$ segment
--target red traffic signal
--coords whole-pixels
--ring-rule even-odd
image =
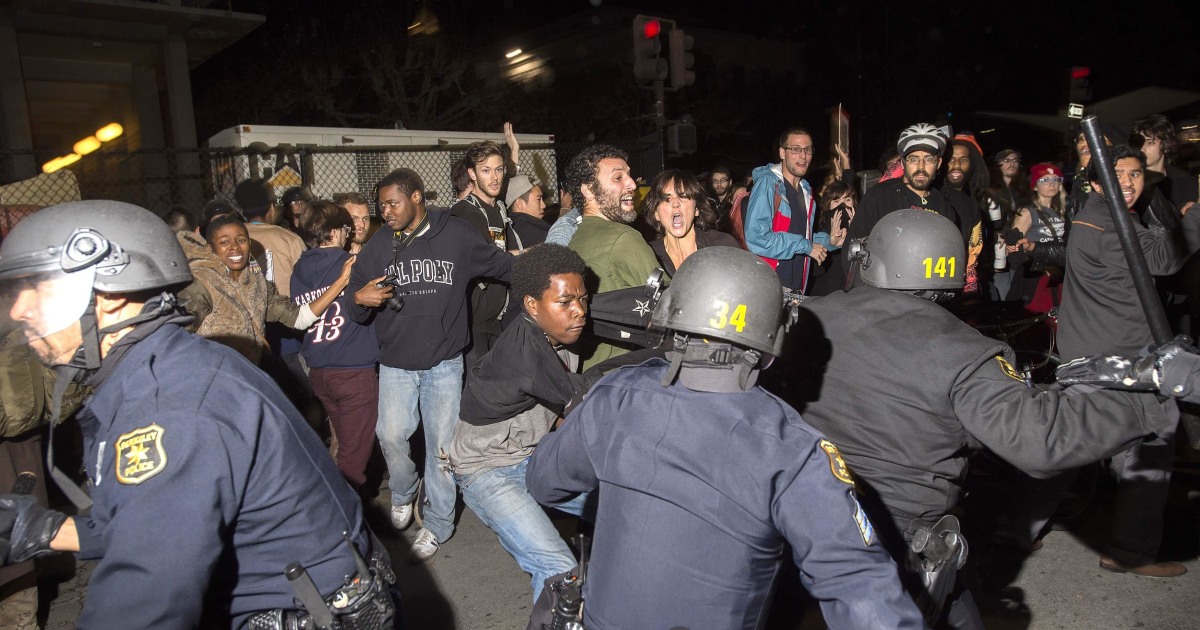
[[[642,26],[642,34],[645,39],[653,39],[659,36],[662,30],[661,23],[655,19],[651,19],[644,22]]]

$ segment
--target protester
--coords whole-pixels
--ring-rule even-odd
[[[468,369],[460,413],[448,456],[467,505],[497,535],[502,546],[532,578],[533,597],[536,601],[547,578],[572,568],[576,560],[552,522],[526,489],[525,474],[531,453],[562,417],[566,404],[586,391],[584,377],[574,373],[579,361],[570,348],[581,336],[586,320],[588,296],[584,283],[585,265],[577,253],[558,245],[544,244],[529,250],[514,261],[511,282],[522,312],[481,361]],[[581,516],[588,495],[582,494],[554,507],[561,511]]]
[[[506,282],[513,258],[469,223],[444,211],[426,211],[424,182],[416,172],[402,167],[386,175],[377,185],[377,200],[387,226],[366,242],[347,289],[355,298],[348,314],[360,324],[373,326],[379,342],[379,416],[377,432],[390,475],[391,502],[390,523],[403,531],[413,522],[420,478],[411,456],[408,441],[420,423],[425,435],[424,505],[420,506],[423,524],[412,546],[412,558],[423,561],[432,558],[453,533],[457,490],[446,460],[459,408],[464,370],[463,354],[470,342],[468,300],[472,278],[485,277]]]
[[[611,146],[598,144],[587,147],[574,157],[567,170],[567,189],[581,200],[581,221],[568,246],[581,256],[589,268],[588,289],[594,293],[643,286],[659,265],[652,251],[636,230],[629,226],[638,216],[634,201],[636,182],[630,172],[627,154]],[[623,353],[629,349],[612,343],[601,342],[592,336],[585,338],[580,350],[584,369]]]
[[[378,344],[373,327],[361,325],[350,316],[354,296],[343,291],[347,283],[341,281],[343,268],[355,258],[344,250],[358,226],[347,209],[325,200],[318,200],[311,203],[300,224],[302,231],[313,235],[313,241],[297,262],[291,278],[293,301],[298,305],[309,304],[330,294],[336,299],[304,333],[302,352],[310,371],[315,394],[327,412],[337,446],[334,456],[339,469],[352,486],[361,490],[366,480],[365,472],[374,444],[379,394],[376,367]]]
[[[233,348],[256,365],[268,349],[265,331],[266,322],[276,322],[298,330],[306,329],[322,315],[349,281],[352,259],[345,261],[337,280],[332,287],[336,289],[303,306],[296,305],[261,274],[248,270],[250,238],[245,225],[235,217],[223,214],[210,222],[206,229],[206,241],[188,232],[178,232],[177,236],[195,280],[190,285],[179,292],[181,303],[194,318],[197,334]]]
[[[669,169],[656,176],[642,205],[643,218],[659,236],[650,243],[660,266],[671,276],[686,258],[700,249],[716,246],[739,247],[737,241],[729,235],[716,229],[717,215],[713,208],[711,199],[705,196],[702,184],[693,175],[677,170]]]
[[[1013,284],[1005,299],[1019,301],[1031,312],[1046,313],[1058,305],[1061,298],[1062,267],[1038,263],[1027,255],[1041,243],[1063,243],[1066,225],[1065,212],[1065,195],[1062,191],[1063,172],[1056,165],[1041,162],[1031,168],[1031,185],[1034,190],[1031,202],[1021,207],[1014,220],[1014,229],[1020,234],[1020,238],[1015,244],[1008,246],[1008,264],[1013,267]]]
[[[845,233],[840,231],[834,234],[813,232],[816,204],[813,191],[808,181],[804,179],[812,159],[814,147],[811,134],[803,128],[791,128],[782,133],[778,142],[778,154],[780,162],[756,168],[753,173],[755,183],[747,203],[743,227],[747,249],[765,260],[778,274],[785,288],[804,293],[808,285],[811,264],[823,262],[828,252],[841,246]]]

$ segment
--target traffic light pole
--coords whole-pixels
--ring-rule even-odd
[[[665,115],[665,90],[664,81],[654,81],[655,114],[654,118],[656,127],[656,135],[660,149],[659,154],[659,172],[665,170],[665,145],[664,130],[668,122]]]

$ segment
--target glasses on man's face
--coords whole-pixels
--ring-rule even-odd
[[[810,156],[813,155],[814,148],[811,146],[804,147],[800,146],[792,146],[790,147],[785,147],[786,152],[791,155],[806,155]]]
[[[917,166],[922,164],[931,166],[936,164],[938,160],[938,156],[928,155],[923,156],[911,155],[905,158],[904,161],[908,166]]]
[[[729,184],[731,180],[728,178],[721,178],[713,178],[711,182],[715,185],[721,184],[719,185]]]
[[[1038,179],[1037,182],[1040,185],[1049,185],[1053,184],[1056,185],[1061,184],[1063,178],[1056,176],[1047,176]]]
[[[1012,165],[1020,165],[1020,159],[1011,156],[1002,160],[1001,159],[1001,163]]]

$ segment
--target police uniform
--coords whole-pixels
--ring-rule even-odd
[[[815,347],[823,333],[832,349],[817,399],[805,402],[805,419],[837,444],[854,474],[880,497],[902,534],[911,527],[911,520],[929,527],[958,503],[969,454],[983,446],[1032,476],[1045,477],[1058,471],[1096,461],[1173,426],[1172,410],[1152,397],[1132,393],[1075,388],[1042,392],[1028,387],[1011,364],[1012,352],[1006,345],[978,333],[936,304],[911,295],[863,285],[846,292],[808,301],[803,306],[817,318],[819,326],[801,325],[795,341],[798,348]]]
[[[832,346],[818,393],[803,400],[805,418],[837,445],[869,499],[864,501],[884,540],[899,562],[905,558],[906,542],[919,527],[931,527],[958,503],[970,453],[984,447],[1032,476],[1043,477],[1107,457],[1158,432],[1169,432],[1174,425],[1173,410],[1149,396],[1084,387],[1042,392],[1028,387],[1011,364],[1012,350],[996,340],[986,338],[931,301],[913,295],[864,285],[803,304],[817,321],[801,321],[792,334],[798,350]],[[953,595],[948,620],[953,627],[977,627],[978,613],[967,594]],[[797,363],[810,366],[818,358],[810,355]]]
[[[685,627],[694,630],[762,627],[788,542],[805,587],[820,603],[831,628],[923,628],[919,613],[899,586],[894,567],[855,497],[852,480],[836,448],[810,427],[785,403],[760,388],[734,393],[700,393],[677,383],[665,388],[660,382],[669,366],[660,358],[642,364],[617,370],[602,378],[559,430],[543,438],[530,460],[526,481],[530,493],[542,504],[560,503],[581,492],[602,487],[590,567],[585,586],[585,625],[588,629]]]
[[[114,347],[99,374],[101,382],[78,416],[85,445],[85,466],[92,485],[93,508],[89,516],[76,517],[82,559],[100,558],[90,580],[88,598],[76,626],[83,628],[156,628],[195,627],[202,618],[220,625],[240,627],[254,611],[297,608],[283,569],[294,560],[302,564],[326,599],[357,573],[355,560],[341,533],[348,532],[362,556],[368,556],[369,534],[356,497],[318,439],[273,382],[230,349],[187,333],[175,323],[160,320],[139,325]],[[127,338],[134,341],[122,358],[117,351]]]

